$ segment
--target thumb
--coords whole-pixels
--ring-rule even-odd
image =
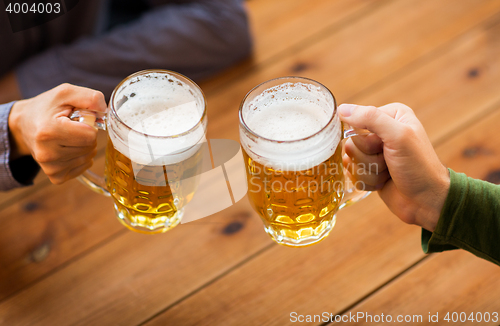
[[[372,106],[365,106],[350,104],[343,104],[338,107],[339,116],[341,120],[356,128],[366,129],[374,133],[381,138],[383,142],[386,142],[396,138],[401,132],[403,127],[402,123],[395,119],[397,111],[393,110],[386,112],[379,108]]]

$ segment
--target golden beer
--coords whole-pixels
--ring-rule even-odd
[[[343,172],[341,168],[342,149],[339,145],[336,151],[330,158],[318,165],[304,171],[289,171],[277,170],[270,166],[266,166],[254,160],[244,151],[244,157],[248,183],[248,194],[251,204],[263,219],[266,230],[279,238],[287,238],[299,242],[304,239],[319,238],[329,227],[333,227],[334,216],[341,202],[343,193]]]
[[[105,175],[107,188],[112,195],[117,213],[123,224],[128,227],[132,226],[134,230],[149,230],[163,232],[179,224],[182,214],[182,209],[192,198],[197,186],[197,176],[201,170],[200,157],[200,150],[183,162],[170,165],[144,165],[132,162],[129,158],[115,149],[110,139],[108,138],[105,161]]]
[[[252,205],[262,218],[266,232],[278,243],[289,246],[306,246],[319,242],[329,234],[336,222],[336,212],[343,207],[364,197],[367,192],[357,192],[351,186],[347,189],[342,159],[344,130],[336,111],[335,99],[329,90],[319,83],[309,79],[297,77],[284,77],[271,80],[259,85],[249,92],[241,104],[239,112],[240,122],[240,140],[244,155],[248,188],[248,196]],[[355,135],[354,131],[349,130],[349,135]]]

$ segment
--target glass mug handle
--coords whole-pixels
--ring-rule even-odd
[[[94,112],[83,110],[76,110],[72,112],[69,118],[73,121],[84,123],[99,130],[106,131],[106,115],[101,115]],[[89,188],[98,193],[107,196],[111,196],[110,192],[107,189],[104,177],[98,175],[90,170],[87,170],[83,173],[77,177],[78,180],[89,187]]]
[[[372,191],[365,191],[356,189],[355,185],[350,178],[346,176],[344,179],[344,196],[339,206],[339,210],[355,203],[369,195]],[[342,143],[349,138],[354,136],[371,134],[370,130],[355,128],[351,127],[348,123],[342,122]],[[344,177],[346,174],[347,168],[343,165]],[[344,148],[345,144],[343,144],[342,149],[342,158],[345,152]]]

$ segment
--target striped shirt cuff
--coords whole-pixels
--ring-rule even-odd
[[[9,160],[10,150],[9,137],[8,118],[12,107],[15,102],[4,104],[0,104],[0,191],[4,191],[23,186],[22,184],[17,181],[13,176],[9,166]]]

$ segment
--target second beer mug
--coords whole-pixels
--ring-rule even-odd
[[[204,142],[207,122],[205,100],[202,91],[194,82],[179,74],[164,70],[147,70],[133,74],[122,81],[115,89],[110,99],[109,110],[105,123],[96,125],[108,131],[108,142],[106,150],[105,179],[87,170],[79,179],[94,190],[113,198],[116,215],[123,224],[132,230],[145,233],[160,233],[168,230],[180,223],[185,205],[193,198],[201,166],[201,147]],[[70,118],[84,121],[85,111],[75,111]]]
[[[285,77],[271,80],[257,86],[247,94],[240,107],[240,141],[243,148],[248,185],[248,193],[250,201],[263,220],[266,232],[278,243],[289,246],[306,246],[320,241],[327,236],[335,224],[336,213],[340,209],[366,196],[367,192],[357,190],[345,175],[342,163],[342,138],[357,135],[353,130],[345,130],[337,114],[335,98],[327,88],[319,83],[309,79],[297,77]]]

